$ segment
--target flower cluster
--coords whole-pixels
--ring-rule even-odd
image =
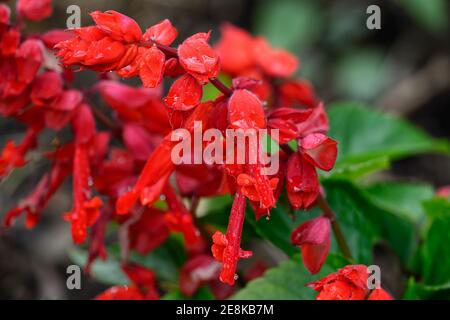
[[[9,140],[0,155],[0,179],[5,177],[14,169],[25,165],[28,151],[38,146],[38,135],[45,128],[57,131],[69,126],[73,131],[72,140],[57,145],[44,153],[51,165],[34,190],[21,203],[6,214],[4,224],[10,227],[22,212],[26,212],[26,227],[33,227],[52,196],[67,178],[72,175],[73,202],[71,211],[63,216],[71,223],[73,240],[77,244],[85,243],[88,238],[89,257],[86,269],[98,258],[106,258],[105,238],[108,222],[113,221],[119,224],[119,240],[124,258],[123,269],[132,284],[125,287],[114,287],[101,294],[98,299],[156,299],[160,296],[153,271],[125,261],[130,249],[145,255],[163,244],[172,232],[181,233],[188,257],[180,272],[180,288],[185,295],[192,296],[200,286],[207,284],[218,299],[231,295],[236,278],[238,261],[252,256],[252,252],[240,248],[247,202],[258,219],[269,215],[284,192],[292,209],[310,208],[322,197],[317,169],[328,171],[333,168],[337,155],[337,142],[327,136],[328,122],[324,106],[305,79],[292,79],[299,65],[297,58],[288,52],[271,46],[264,38],[252,36],[247,32],[229,24],[223,26],[221,39],[214,47],[209,44],[210,32],[193,34],[175,47],[170,47],[179,34],[169,20],[164,20],[143,31],[133,19],[115,11],[90,13],[95,25],[66,31],[55,30],[28,38],[20,33],[20,25],[13,26],[9,20],[9,7],[0,3],[0,66],[3,76],[0,80],[0,114],[17,120],[28,128],[20,144]],[[182,128],[192,133],[195,123],[201,123],[203,129],[217,129],[224,134],[226,129],[280,131],[273,137],[279,145],[280,167],[275,174],[268,175],[262,162],[238,164],[173,164],[171,153],[176,143],[170,138],[175,129]],[[305,265],[313,274],[319,271],[328,254],[332,217],[325,215],[298,226],[292,234],[293,245],[300,247]],[[231,193],[234,198],[226,232],[207,230],[197,223],[195,213],[196,202],[202,197],[209,197]],[[38,21],[51,15],[51,2],[45,0],[23,1],[18,1],[18,11],[21,17],[32,21]],[[92,88],[81,90],[73,88],[74,68],[81,70],[87,69],[99,72],[99,82]],[[212,101],[202,101],[204,86],[207,82],[213,84],[222,93]],[[316,282],[314,289],[324,291],[338,281],[358,287],[355,283],[334,276],[323,282]],[[113,121],[93,104],[90,96],[97,93],[112,111]],[[110,71],[123,78],[140,77],[143,87],[132,87],[118,81]],[[234,77],[230,88],[217,79],[220,71]],[[163,88],[164,77],[176,78],[165,95]],[[51,52],[55,54],[63,66],[55,65]],[[184,199],[190,199],[190,209]]]
[[[310,287],[319,292],[315,300],[392,300],[392,298],[382,287],[371,289],[368,288],[368,270],[366,266],[362,265],[348,265],[337,272],[329,275],[322,279],[308,284]]]

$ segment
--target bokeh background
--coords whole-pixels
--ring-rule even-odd
[[[325,103],[344,100],[355,100],[377,109],[406,118],[436,137],[450,137],[450,3],[446,0],[393,0],[389,1],[341,0],[106,0],[55,0],[53,17],[38,24],[31,24],[26,27],[30,33],[56,28],[64,28],[67,17],[66,10],[69,5],[75,4],[81,7],[83,27],[92,23],[87,13],[96,10],[114,9],[135,18],[143,29],[165,18],[169,18],[180,31],[180,40],[198,31],[212,30],[212,42],[219,38],[219,25],[227,20],[256,34],[266,36],[273,45],[288,49],[298,55],[301,61],[299,75],[310,80]],[[70,182],[55,195],[37,227],[30,232],[19,223],[11,231],[0,230],[0,299],[74,299],[91,298],[106,287],[88,278],[83,279],[83,290],[66,290],[66,266],[71,264],[68,254],[72,246],[68,223],[61,219],[61,214],[71,208]],[[427,182],[437,187],[450,184],[450,161],[448,157],[436,155],[416,156],[396,163],[392,169],[384,173],[385,178]],[[31,160],[25,168],[16,171],[5,181],[0,184],[0,216],[32,188],[47,166],[36,151],[31,156]],[[375,250],[376,262],[389,271],[383,272],[383,285],[396,295],[402,294],[401,273],[389,252],[378,246]],[[12,121],[0,118],[0,147],[10,138],[19,138],[24,129]],[[366,9],[371,3],[381,7],[382,30],[367,30],[366,25]],[[86,72],[76,80],[84,87],[94,82],[94,76]],[[52,134],[43,135],[42,149],[50,147]],[[273,264],[284,257],[272,252],[271,256]]]

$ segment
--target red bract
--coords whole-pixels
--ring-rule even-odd
[[[330,246],[330,222],[328,218],[324,217],[320,217],[301,224],[301,225],[294,229],[291,235],[291,240],[293,245],[301,247],[301,252],[303,261],[307,269],[313,274],[319,272],[327,257]]]
[[[260,100],[254,94],[247,90],[235,90],[232,95],[229,101],[228,107],[229,121],[232,128],[237,129],[258,129],[265,128],[266,124],[266,121],[262,104]]]
[[[210,255],[201,254],[195,256],[187,261],[183,266],[180,272],[180,289],[183,294],[189,297],[193,296],[198,289],[203,285],[209,282],[216,280],[219,274],[220,264],[215,261]]]
[[[381,288],[377,288],[371,291],[367,287],[368,272],[366,266],[362,265],[349,265],[338,270],[338,272],[331,274],[320,280],[307,284],[319,293],[315,299],[319,300],[392,300],[392,298],[386,291]]]
[[[286,175],[287,183],[286,188],[290,204],[296,209],[307,208],[311,206],[317,198],[319,191],[319,186],[318,177],[314,166],[307,161],[300,154],[296,153],[289,158],[287,170],[287,177]]]
[[[211,248],[214,258],[218,261],[222,263],[222,268],[220,274],[220,279],[221,281],[233,286],[237,276],[236,273],[237,263],[239,259],[252,257],[252,251],[245,251],[241,249],[241,237],[245,214],[246,201],[244,195],[239,192],[235,194],[235,197],[231,211],[226,235],[218,231],[213,236],[213,244]]]
[[[168,19],[164,19],[164,20],[157,24],[147,29],[142,38],[147,41],[152,41],[162,45],[170,45],[177,38],[178,32]]]
[[[10,14],[10,8],[5,4],[0,4],[0,25],[5,25],[9,24]]]
[[[154,45],[148,49],[145,50],[140,59],[139,74],[143,84],[146,87],[154,88],[160,84],[164,72],[165,60],[165,55],[158,49]]]
[[[268,75],[278,77],[287,77],[292,76],[298,67],[298,61],[296,57],[290,53],[284,50],[280,49],[276,49],[272,48],[266,40],[262,38],[257,38],[254,43],[254,49],[256,53],[255,55],[259,65]]]
[[[200,103],[203,93],[201,84],[193,77],[187,74],[174,81],[167,95],[164,99],[166,106],[172,109],[180,111],[187,111],[196,107]]]
[[[320,133],[310,134],[300,140],[299,147],[300,151],[310,163],[319,168],[323,170],[327,171],[331,170],[334,166],[337,156],[337,142],[331,139]]]
[[[209,33],[198,33],[186,39],[178,48],[178,52],[179,60],[183,68],[200,82],[207,82],[211,78],[215,78],[218,74],[220,66],[219,65],[219,59],[216,52],[208,45]]]
[[[91,13],[91,16],[100,30],[104,32],[110,37],[115,40],[124,42],[129,43],[140,41],[142,34],[141,30],[139,26],[136,21],[127,16],[124,15],[113,10],[111,10],[104,12],[96,11]]]
[[[18,0],[17,5],[17,10],[19,15],[31,21],[40,21],[48,17],[52,14],[52,0]]]
[[[62,94],[63,90],[63,82],[61,77],[58,73],[51,71],[47,71],[37,76],[33,83],[31,94],[31,99],[34,104],[38,106],[47,106],[51,105],[54,100]]]

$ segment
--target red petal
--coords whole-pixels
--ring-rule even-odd
[[[52,71],[48,71],[41,74],[34,80],[32,89],[31,94],[31,99],[34,104],[40,106],[48,106],[54,99],[62,94],[63,90],[63,82],[61,76],[57,73]]]
[[[154,46],[150,47],[143,54],[140,65],[139,75],[143,83],[144,87],[148,87],[153,88],[159,85],[161,82],[164,71],[165,60],[165,56],[163,52],[162,52]]]
[[[177,79],[172,85],[167,95],[164,99],[166,106],[175,110],[186,111],[190,110],[196,107],[201,101],[203,91],[200,83],[193,77],[186,73],[185,75]]]
[[[207,42],[210,34],[199,33],[187,38],[178,48],[179,61],[185,70],[201,82],[206,83],[209,78],[215,78],[219,71],[219,59],[215,51],[211,48]]]
[[[82,102],[83,96],[81,92],[77,90],[73,89],[71,89],[64,91],[59,97],[59,98],[55,100],[53,104],[49,106],[51,108],[55,110],[62,111],[71,111],[73,110]]]
[[[321,169],[327,171],[331,170],[334,166],[337,156],[337,142],[320,133],[307,135],[305,138],[301,139],[300,146],[302,152],[305,156],[312,164]]]
[[[52,7],[52,0],[19,0],[17,3],[17,10],[20,15],[25,18],[31,21],[36,21],[34,22],[40,21],[50,16],[53,12]]]
[[[374,289],[370,294],[367,300],[393,300],[393,299],[384,289],[380,288],[376,289]]]
[[[294,74],[298,67],[298,60],[295,56],[288,52],[284,50],[271,48],[265,39],[259,37],[254,44],[254,48],[257,59],[260,66],[268,75],[276,77],[289,77]]]
[[[159,44],[165,45],[169,45],[177,38],[178,32],[167,18],[159,23],[147,29],[142,38],[147,41],[153,41]]]
[[[299,154],[295,153],[290,158],[288,162],[287,175],[287,190],[289,202],[295,209],[306,208],[310,207],[313,204],[317,197],[319,192],[319,186],[318,177],[315,168]]]
[[[243,89],[244,90],[235,90],[229,100],[228,108],[229,112],[229,121],[231,126],[236,129],[254,129],[265,128],[266,124],[266,121],[262,103],[261,102],[256,95],[247,90]]]
[[[76,143],[87,143],[92,139],[96,132],[95,124],[95,120],[91,110],[90,106],[86,104],[81,104],[77,109],[74,115],[72,122],[73,129],[75,133],[75,139]]]
[[[108,34],[112,39],[120,41],[124,41],[128,43],[136,42],[141,40],[142,34],[141,30],[139,26],[136,21],[129,17],[115,11],[110,10],[105,12],[96,11],[91,13],[91,15],[97,25],[97,27]]]
[[[301,246],[302,259],[307,269],[313,274],[319,272],[327,257],[330,245],[330,223],[328,218],[324,217],[320,217],[306,222],[302,224],[293,231],[291,235],[292,243],[297,246]]]

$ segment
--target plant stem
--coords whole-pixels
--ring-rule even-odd
[[[336,218],[336,214],[335,214],[322,194],[319,193],[317,200],[317,204],[321,209],[326,217],[330,220],[332,228],[334,234],[338,244],[344,256],[349,260],[353,260],[353,258],[348,245],[343,234],[340,226]]]

